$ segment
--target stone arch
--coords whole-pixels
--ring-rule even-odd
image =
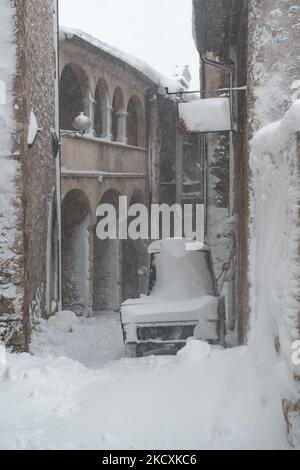
[[[88,198],[82,190],[78,189],[71,189],[65,196],[62,202],[62,286],[63,308],[66,310],[71,310],[78,314],[89,314],[91,305],[90,298],[90,261],[91,233],[90,229],[91,223],[91,207]]]
[[[127,107],[127,139],[128,145],[143,147],[145,146],[145,114],[143,106],[141,100],[135,95],[129,99]]]
[[[94,126],[95,136],[101,138],[107,138],[109,134],[109,123],[110,103],[107,83],[102,79],[100,79],[97,84],[95,92],[94,122]]]
[[[130,299],[138,298],[140,293],[139,290],[139,260],[138,253],[136,247],[137,241],[127,240],[123,240],[122,243],[122,301]]]
[[[113,240],[110,239],[100,240],[95,233],[94,246],[93,279],[93,310],[97,312],[114,310],[118,310],[120,305],[121,299],[121,245],[119,239]],[[100,204],[110,204],[114,206],[118,215],[118,209],[120,193],[116,190],[111,188],[104,192],[101,199]]]
[[[130,298],[138,298],[142,293],[147,294],[148,274],[148,270],[149,258],[147,248],[148,244],[147,240],[134,240],[128,239],[122,241],[122,302]],[[146,204],[146,199],[142,190],[134,190],[131,196],[130,207],[134,204]],[[131,223],[129,219],[127,223]]]
[[[135,189],[132,193],[130,199],[130,205],[137,204],[147,204],[147,199],[145,194],[143,190],[139,189]]]
[[[88,76],[85,72],[79,65],[71,63],[65,66],[62,71],[60,79],[60,127],[65,130],[72,130],[73,128],[72,124],[74,119],[83,111],[87,116],[91,117],[90,108],[90,89]]]
[[[121,196],[120,192],[117,189],[113,188],[109,188],[103,193],[100,202],[102,204],[112,204],[118,212],[119,201],[119,197]]]
[[[59,306],[60,294],[59,264],[59,231],[58,222],[57,199],[56,190],[54,189],[52,193],[52,198],[49,204],[48,225],[47,245],[46,254],[46,284],[47,306],[46,310],[47,316],[49,316],[57,311]]]
[[[112,117],[111,130],[112,140],[122,143],[126,143],[126,128],[125,124],[126,120],[126,114],[124,108],[124,98],[123,93],[120,87],[117,87],[114,92],[112,104]]]

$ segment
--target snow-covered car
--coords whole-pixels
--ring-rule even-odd
[[[225,330],[225,303],[224,298],[218,296],[218,291],[213,269],[211,253],[208,247],[196,241],[190,241],[183,239],[167,239],[154,242],[148,247],[151,259],[149,282],[149,294],[136,299],[131,299],[124,302],[121,307],[121,320],[124,340],[128,354],[134,356],[141,356],[149,354],[174,354],[185,345],[187,339],[193,336],[199,339],[205,340],[213,344],[224,344]]]

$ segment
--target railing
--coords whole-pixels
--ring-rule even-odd
[[[139,147],[135,147],[116,142],[112,142],[104,139],[100,139],[90,136],[77,137],[75,136],[66,136],[62,138],[62,168],[66,175],[71,171],[78,172],[92,172],[109,172],[109,173],[133,175],[137,174],[141,176],[147,174],[147,149]]]

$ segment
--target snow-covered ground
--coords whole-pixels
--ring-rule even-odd
[[[51,355],[55,357],[59,357],[64,356],[79,362],[85,366],[94,369],[99,368],[105,365],[110,361],[122,358],[125,354],[119,313],[113,312],[104,312],[89,318],[76,316],[73,312],[61,312],[47,320],[40,320],[37,330],[33,336],[30,348],[32,354],[45,358]]]
[[[298,373],[300,367],[291,364],[291,341],[298,338],[297,320],[298,302],[296,296],[299,279],[298,246],[298,175],[295,171],[296,143],[295,133],[299,130],[300,101],[297,101],[281,120],[260,130],[252,141],[251,164],[253,175],[253,193],[251,203],[254,223],[251,228],[251,327],[247,346],[224,350],[193,339],[176,356],[150,357],[135,359],[125,358],[118,314],[109,312],[92,318],[76,317],[72,312],[62,312],[48,321],[40,321],[33,335],[30,354],[14,355],[9,353],[6,360],[0,352],[0,449],[190,449],[288,449],[287,429],[282,410],[282,398],[297,401],[300,392],[292,373]],[[299,442],[299,428],[295,424],[292,438],[295,443]],[[279,352],[275,348],[275,337],[280,339]]]
[[[128,448],[181,449],[185,448],[204,449],[278,449],[287,448],[286,428],[281,409],[281,398],[277,391],[276,378],[264,370],[262,375],[255,365],[250,347],[241,347],[228,350],[213,349],[206,343],[193,340],[176,356],[152,357],[133,359],[124,358],[121,332],[117,315],[109,313],[95,318],[78,318],[67,312],[62,312],[48,322],[42,322],[38,331],[34,333],[31,350],[36,355],[24,354],[19,355],[7,354],[6,364],[0,364],[0,449],[105,449]]]

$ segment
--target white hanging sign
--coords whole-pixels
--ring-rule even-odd
[[[178,104],[180,134],[229,131],[232,130],[232,124],[230,104],[230,100],[226,97],[220,98],[211,98],[199,99],[189,102],[183,102]]]

